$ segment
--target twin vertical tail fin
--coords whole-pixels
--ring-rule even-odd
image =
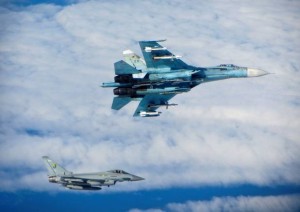
[[[138,75],[138,78],[145,77],[146,74],[142,72],[147,68],[144,60],[139,56],[132,51],[130,50],[126,50],[124,51],[123,52],[124,60],[121,60],[114,63],[115,75],[117,75],[115,78],[115,82],[113,83],[103,83],[102,87],[121,87],[132,86],[131,84],[133,80],[134,75]],[[116,96],[118,97],[114,97],[113,102],[111,108],[115,110],[119,110],[133,100],[128,96]]]
[[[124,52],[123,50],[123,55],[125,62],[134,67],[135,69],[143,71],[144,70],[147,68],[146,65],[145,61],[139,56],[132,51],[130,50],[125,50]]]
[[[70,172],[65,169],[55,162],[51,160],[48,156],[44,156],[42,157],[48,170],[50,176],[59,176],[68,175],[72,175],[72,172]]]
[[[116,75],[133,74],[137,74],[141,72],[135,68],[134,67],[130,65],[126,62],[122,60],[119,61],[114,63],[115,73]]]
[[[147,68],[144,60],[136,54],[130,50],[126,50],[124,51],[123,52],[124,60],[121,60],[115,63],[114,62],[115,73],[116,75],[131,74],[138,74],[140,73]]]

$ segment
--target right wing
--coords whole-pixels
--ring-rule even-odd
[[[163,68],[180,69],[184,69],[188,67],[188,65],[178,58],[180,56],[177,56],[168,51],[166,47],[162,46],[158,43],[166,40],[160,40],[158,41],[141,41],[139,42],[141,50],[143,54],[147,67],[148,68]]]

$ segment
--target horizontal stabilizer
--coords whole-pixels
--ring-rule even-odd
[[[114,62],[115,74],[117,75],[132,74],[136,74],[141,72],[135,68],[131,66],[127,63],[125,61],[121,60],[122,61],[119,61],[115,63]]]
[[[131,101],[131,98],[129,97],[114,97],[113,101],[112,106],[111,108],[115,110],[119,110],[120,109],[126,105]]]

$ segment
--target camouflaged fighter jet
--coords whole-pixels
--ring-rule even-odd
[[[102,186],[108,186],[115,185],[116,182],[131,181],[135,181],[144,180],[144,178],[133,175],[126,172],[122,170],[113,170],[104,172],[76,174],[68,171],[53,161],[47,156],[43,156],[43,159],[47,167],[49,173],[48,176],[49,182],[54,183],[58,183],[69,189],[80,190],[100,190]]]
[[[113,100],[112,109],[119,110],[131,101],[140,101],[140,102],[133,116],[151,117],[154,116],[159,116],[160,112],[156,111],[159,107],[164,106],[167,108],[170,106],[175,106],[178,104],[170,104],[167,102],[177,94],[190,91],[194,87],[203,83],[232,78],[258,77],[269,74],[263,70],[252,68],[242,67],[231,64],[223,64],[211,67],[197,67],[189,65],[180,60],[180,56],[172,54],[167,48],[158,44],[166,40],[160,40],[156,41],[139,41],[144,60],[130,50],[123,51],[124,59],[115,63],[114,62],[115,74],[114,82],[103,83],[101,87],[116,87],[113,91],[116,96]]]

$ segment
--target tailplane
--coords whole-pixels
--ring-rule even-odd
[[[68,175],[72,175],[72,172],[70,172],[65,169],[55,162],[51,160],[48,156],[44,156],[42,157],[45,163],[48,170],[50,176],[59,176]]]
[[[112,106],[111,108],[115,110],[119,110],[120,109],[126,105],[131,101],[131,98],[129,97],[114,97],[113,101]]]

